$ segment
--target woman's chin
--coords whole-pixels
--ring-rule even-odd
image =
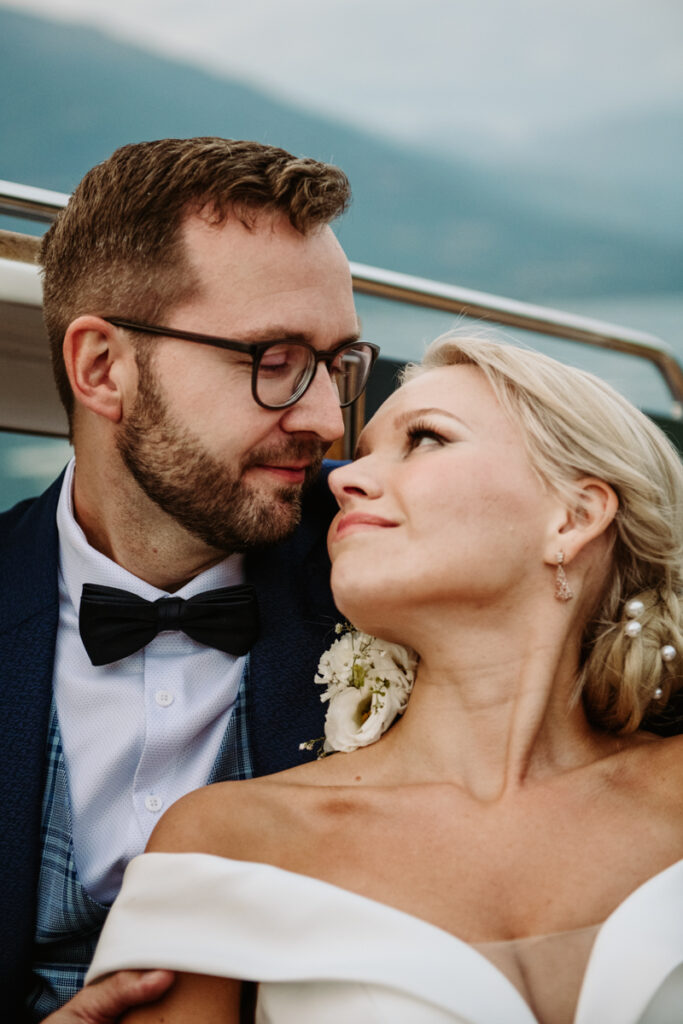
[[[350,560],[340,559],[333,563],[331,577],[331,587],[336,606],[347,621],[360,631],[394,642],[401,642],[388,634],[393,633],[393,626],[406,606],[407,588],[403,586],[399,587],[385,578],[380,578],[377,572],[370,573],[367,567],[360,565],[357,559],[350,565]]]

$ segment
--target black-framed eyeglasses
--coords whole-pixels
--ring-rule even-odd
[[[379,346],[365,342],[343,342],[332,350],[319,351],[306,342],[294,340],[270,341],[250,343],[127,320],[116,317],[103,317],[109,324],[128,330],[180,339],[247,354],[252,358],[252,396],[260,406],[269,409],[284,409],[296,403],[304,394],[312,382],[320,362],[324,363],[338,393],[341,407],[349,406],[360,396],[366,386],[371,369],[379,353]]]

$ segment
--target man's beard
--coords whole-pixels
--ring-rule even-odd
[[[164,511],[191,533],[213,548],[229,553],[274,543],[288,536],[300,521],[302,492],[318,476],[325,448],[320,442],[292,438],[286,443],[255,448],[248,452],[240,465],[229,467],[206,451],[188,429],[179,426],[173,419],[151,368],[148,354],[141,351],[138,355],[139,380],[138,391],[133,409],[122,425],[117,438],[117,448],[126,466],[144,493]],[[310,461],[304,484],[283,486],[276,491],[265,494],[243,481],[243,472],[253,465],[289,465],[303,460]]]

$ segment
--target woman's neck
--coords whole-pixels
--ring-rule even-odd
[[[421,659],[416,683],[405,714],[376,749],[408,781],[429,780],[452,781],[482,802],[496,802],[534,780],[585,765],[613,750],[618,742],[593,730],[574,691],[579,662],[579,632],[570,616],[551,608],[536,615],[488,616],[479,611],[469,622],[444,631],[433,625],[420,642]]]

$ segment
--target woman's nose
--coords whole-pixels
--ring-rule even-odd
[[[344,507],[353,496],[373,499],[381,494],[381,484],[369,461],[368,457],[364,457],[333,470],[328,477],[329,486],[339,506]]]

